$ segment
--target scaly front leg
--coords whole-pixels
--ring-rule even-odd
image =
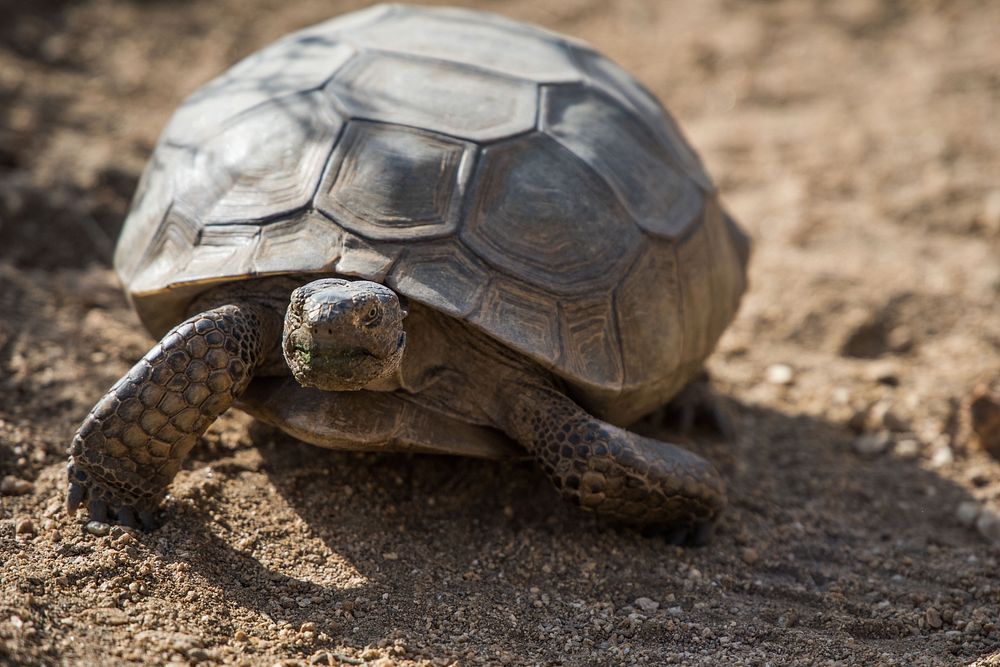
[[[278,339],[282,316],[265,307],[246,303],[226,305],[203,312],[175,327],[108,391],[85,419],[72,442],[68,472],[69,482],[67,505],[71,512],[85,502],[91,519],[152,528],[153,513],[192,447],[214,420],[246,389],[255,368]]]
[[[713,522],[725,505],[724,483],[712,465],[693,453],[675,445],[639,435],[596,419],[561,392],[547,386],[511,383],[505,391],[506,410],[503,425],[507,433],[533,454],[563,496],[581,507],[613,520],[640,525],[665,533],[670,541],[701,543],[711,534]]]

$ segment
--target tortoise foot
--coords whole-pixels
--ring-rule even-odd
[[[141,507],[123,501],[117,497],[113,490],[102,484],[71,460],[67,470],[68,477],[67,510],[72,514],[82,506],[86,506],[88,521],[98,521],[104,523],[114,523],[133,528],[140,528],[149,531],[155,528],[154,509]]]
[[[728,402],[714,391],[708,373],[703,373],[685,386],[660,413],[660,425],[681,435],[688,436],[698,427],[704,428],[728,442],[736,439],[736,425],[732,408]]]

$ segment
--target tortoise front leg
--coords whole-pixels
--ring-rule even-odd
[[[265,307],[252,304],[230,304],[197,314],[174,328],[107,392],[86,418],[72,441],[69,471],[68,507],[71,512],[85,502],[91,519],[137,526],[137,518],[147,529],[153,525],[153,513],[192,447],[214,420],[231,405],[247,386],[257,365],[280,337],[281,315]]]
[[[583,508],[614,520],[666,531],[672,542],[703,541],[710,534],[713,522],[726,503],[723,481],[712,465],[695,454],[675,445],[642,436],[599,420],[589,414],[564,394],[551,387],[514,384],[506,390],[505,431],[534,455],[564,497]]]

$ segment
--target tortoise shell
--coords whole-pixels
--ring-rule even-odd
[[[745,286],[747,239],[724,213],[702,165],[662,106],[624,71],[582,43],[491,14],[464,10],[377,6],[294,33],[247,58],[188,98],[171,119],[143,176],[116,250],[115,266],[144,324],[157,337],[186,317],[192,298],[210,286],[271,275],[340,274],[384,283],[406,297],[471,324],[565,378],[579,401],[594,411],[628,420],[669,399],[701,364],[732,317]]]

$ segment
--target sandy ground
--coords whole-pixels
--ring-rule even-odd
[[[359,5],[335,0],[221,0],[214,2],[0,1],[0,477],[0,664],[470,664],[909,665],[1000,664],[1000,561],[999,465],[969,440],[963,404],[976,384],[1000,377],[1000,3],[960,0],[807,2],[523,0],[470,2],[584,38],[623,64],[666,101],[707,163],[731,209],[757,239],[750,295],[710,364],[718,385],[731,398],[741,423],[738,441],[697,447],[719,465],[729,483],[731,504],[710,547],[685,550],[597,523],[561,503],[541,473],[529,464],[330,452],[308,447],[231,413],[213,427],[172,489],[160,531],[91,536],[61,510],[67,441],[92,404],[150,345],[109,270],[111,249],[140,170],[170,112],[183,97],[232,62],[286,32]]]

